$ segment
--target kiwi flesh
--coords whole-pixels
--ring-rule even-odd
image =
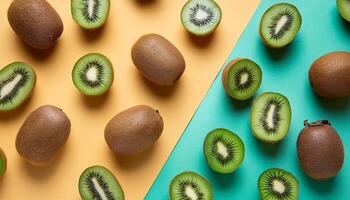
[[[285,96],[279,93],[267,92],[260,95],[254,100],[251,111],[250,117],[251,123],[250,123],[252,131],[255,137],[260,140],[271,143],[275,143],[283,139],[287,134],[289,130],[291,121],[291,117],[292,113],[289,101]]]
[[[85,29],[97,29],[104,25],[107,19],[109,14],[110,4],[110,0],[71,0],[71,13],[74,20],[79,26]]]
[[[259,88],[261,84],[262,80],[262,72],[258,64],[251,60],[244,58],[236,58],[227,64],[224,69],[222,75],[222,83],[225,90],[228,95],[235,99],[241,100],[245,100],[253,96]]]
[[[298,10],[294,5],[287,3],[281,3],[271,6],[263,15],[260,24],[259,32],[262,40],[268,47],[275,48],[280,48],[285,46],[292,42],[298,33],[302,23],[302,18]]]
[[[79,179],[79,187],[78,185],[80,195],[83,200],[124,200],[124,193],[117,179],[111,171],[102,166],[91,166],[84,171],[81,175]]]
[[[208,180],[195,172],[187,171],[179,174],[174,177],[171,182],[169,188],[169,192],[170,200],[211,200],[213,199],[213,195],[212,188]]]
[[[350,1],[348,0],[337,0],[337,6],[339,13],[346,21],[350,22]]]
[[[205,139],[203,147],[204,154],[207,162],[210,168],[216,172],[225,174],[234,172],[241,164],[243,162],[245,154],[245,149],[244,144],[240,137],[234,133],[229,130],[221,128],[218,128],[208,133]]]
[[[36,75],[33,69],[28,65],[24,63],[20,62],[15,62],[8,65],[0,70],[0,111],[6,111],[11,110],[16,108],[24,102],[31,94],[36,84]]]
[[[78,60],[74,66],[72,73],[72,79],[75,86],[79,91],[88,96],[97,96],[102,94],[108,91],[112,84],[114,79],[114,72],[112,64],[108,58],[101,54],[97,53],[91,53],[86,55],[85,55]]]
[[[262,173],[259,178],[258,181],[258,187],[260,195],[262,200],[296,200],[298,199],[299,191],[299,183],[297,179],[294,175],[287,171],[282,169],[276,168],[270,168]]]
[[[221,9],[215,1],[211,0],[189,0],[182,9],[181,14],[181,19],[182,23],[186,30],[195,35],[201,36],[205,36],[211,34],[217,28],[220,23],[222,14]]]
[[[1,148],[0,149],[0,179],[2,178],[6,170],[7,166],[7,159],[5,154]]]

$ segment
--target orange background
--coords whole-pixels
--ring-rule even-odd
[[[9,200],[36,200],[40,199],[61,200],[80,199],[77,187],[79,176],[85,168],[97,164],[106,166],[117,176],[124,190],[127,199],[132,200],[142,199],[148,190],[190,119],[250,18],[260,0],[217,0],[223,11],[222,22],[213,36],[202,39],[193,37],[184,30],[179,19],[180,11],[186,1],[156,0],[127,0],[111,1],[110,15],[105,27],[95,32],[87,32],[80,29],[71,18],[69,0],[48,0],[57,11],[64,22],[64,32],[57,44],[52,49],[45,51],[38,51],[25,46],[14,34],[7,21],[7,10],[11,0],[2,0],[0,8],[0,69],[13,61],[24,61],[35,69],[38,79],[33,97],[26,103],[14,111],[0,114],[0,146],[5,152],[8,158],[8,169],[5,176],[0,183],[0,199]],[[72,123],[71,135],[60,156],[47,167],[34,167],[24,162],[17,153],[14,145],[17,132],[26,116],[34,109],[42,104],[50,104],[62,108],[70,118]],[[147,104],[159,110],[164,119],[165,129],[162,136],[152,149],[138,156],[127,158],[118,158],[111,153],[104,140],[104,127],[111,118],[120,111],[138,104]],[[132,63],[130,56],[131,46],[140,36],[147,33],[158,33],[170,40],[184,55],[187,66],[185,73],[175,87],[163,88],[153,85],[142,78]],[[71,71],[74,64],[82,55],[91,52],[99,52],[110,58],[115,68],[115,81],[109,93],[100,97],[92,98],[83,96],[75,89],[71,80]]]

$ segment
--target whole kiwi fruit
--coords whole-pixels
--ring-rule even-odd
[[[331,52],[319,58],[313,62],[309,71],[309,77],[310,83],[315,92],[320,96],[330,98],[337,98],[350,96],[350,53],[346,52]]]
[[[159,85],[166,86],[173,85],[180,78],[183,73],[185,69],[185,61],[183,56],[177,48],[173,44],[163,37],[159,35],[155,34],[147,34],[138,39],[136,43],[133,45],[131,53],[132,60],[135,65],[140,72],[145,78],[154,83]]]
[[[8,10],[8,20],[11,26],[14,31],[25,43],[34,48],[39,49],[47,49],[54,45],[63,32],[63,25],[62,21],[60,17],[53,7],[45,0],[13,0]]]
[[[342,141],[336,130],[333,128],[328,120],[323,120],[310,123],[305,119],[304,124],[305,126],[300,133],[297,140],[297,152],[300,163],[303,170],[307,175],[314,179],[319,180],[327,179],[336,176],[341,169],[343,164],[344,158],[344,149]]]
[[[164,127],[163,120],[158,111],[148,106],[144,105],[139,105],[121,112],[111,119],[107,125],[105,129],[105,140],[110,149],[115,153],[121,155],[127,155],[136,154],[141,152],[149,148],[161,135]]]
[[[31,163],[35,165],[41,165],[46,164],[53,160],[59,151],[66,142],[69,136],[71,128],[71,124],[69,119],[65,113],[60,109],[54,106],[49,105],[45,105],[38,108],[29,114],[20,128],[16,138],[16,148],[19,154],[26,160]]]

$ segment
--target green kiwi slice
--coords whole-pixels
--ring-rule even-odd
[[[258,181],[258,187],[260,195],[262,200],[296,200],[298,199],[299,189],[299,184],[297,179],[294,175],[289,172],[282,169],[276,168],[270,168],[262,173],[259,178]]]
[[[181,14],[181,19],[182,23],[186,30],[195,35],[202,36],[208,35],[212,33],[217,28],[220,23],[222,14],[219,5],[215,1],[211,0],[189,0],[182,9]]]
[[[302,18],[298,10],[294,5],[287,3],[280,3],[274,5],[267,10],[263,15],[260,24],[260,29],[259,27],[261,37],[263,42],[268,46],[274,48],[278,48],[283,47],[287,45],[292,42],[299,31],[302,23]]]
[[[211,200],[213,199],[213,195],[212,188],[208,180],[203,177],[195,172],[187,171],[179,174],[175,176],[172,180],[170,184],[169,190],[170,200]]]
[[[225,90],[228,95],[235,99],[241,100],[245,100],[253,96],[259,88],[261,84],[262,80],[262,72],[258,64],[251,60],[244,58],[237,58],[228,63],[225,67],[222,74],[222,83]]]
[[[254,101],[252,107],[250,116],[251,124],[252,131],[255,137],[265,142],[275,143],[281,140],[286,136],[288,132],[290,127],[291,117],[292,113],[289,101],[286,97],[281,94],[272,92],[267,92],[258,96]]]
[[[346,21],[350,22],[350,0],[337,0],[337,6],[339,13]]]
[[[204,154],[208,164],[211,169],[217,172],[225,174],[234,172],[241,164],[243,162],[245,154],[245,149],[244,144],[240,137],[234,133],[229,130],[221,128],[218,128],[208,133],[205,139],[203,147]]]
[[[6,170],[7,164],[7,159],[5,155],[5,154],[1,148],[0,149],[0,179],[2,178]]]
[[[104,25],[107,19],[109,14],[110,4],[110,0],[71,0],[71,12],[72,16],[76,23],[80,25],[82,28],[87,29],[95,29],[99,28]]]
[[[81,175],[79,181],[79,192],[82,200],[124,200],[124,193],[118,181],[114,175],[109,170],[102,166],[93,166],[86,169]]]
[[[107,57],[101,54],[95,53],[91,53],[82,57],[78,60],[74,66],[72,73],[72,79],[74,84],[79,91],[86,95],[91,96],[95,96],[100,95],[108,91],[111,86],[113,82],[114,77],[112,64]]]
[[[8,65],[0,70],[0,111],[6,111],[11,110],[16,108],[24,102],[31,94],[35,86],[36,82],[36,75],[33,69],[28,65],[22,62],[15,62]]]

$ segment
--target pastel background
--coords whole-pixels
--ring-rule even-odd
[[[0,4],[0,68],[14,61],[24,61],[34,68],[38,77],[37,85],[31,99],[15,111],[0,114],[0,145],[8,157],[8,170],[0,185],[0,199],[9,200],[35,200],[40,199],[61,200],[80,199],[77,187],[78,178],[83,170],[91,165],[99,164],[107,167],[117,176],[124,189],[127,199],[132,200],[143,199],[149,188],[162,167],[193,114],[249,20],[260,0],[218,0],[223,12],[222,23],[212,37],[201,39],[190,36],[183,28],[179,20],[180,10],[186,1],[154,0],[125,0],[111,1],[109,20],[104,28],[95,32],[86,32],[80,29],[71,18],[69,0],[47,0],[60,15],[64,23],[64,32],[57,44],[49,51],[37,51],[26,46],[18,39],[7,22],[7,10],[11,0],[2,0]],[[26,116],[33,110],[42,104],[51,104],[62,108],[71,119],[72,129],[70,137],[58,159],[47,167],[34,167],[24,162],[17,153],[14,145],[17,132]],[[161,138],[152,149],[139,156],[127,159],[115,157],[106,146],[103,135],[104,127],[111,118],[120,111],[138,104],[147,104],[160,110],[165,122],[165,129]],[[149,83],[139,75],[130,58],[130,50],[133,43],[142,35],[151,32],[163,35],[179,48],[186,60],[187,66],[185,73],[177,84],[170,88],[162,88]],[[95,98],[84,97],[75,89],[71,80],[71,71],[74,64],[79,57],[89,52],[99,52],[105,54],[113,63],[115,71],[115,81],[109,93],[103,96]]]

